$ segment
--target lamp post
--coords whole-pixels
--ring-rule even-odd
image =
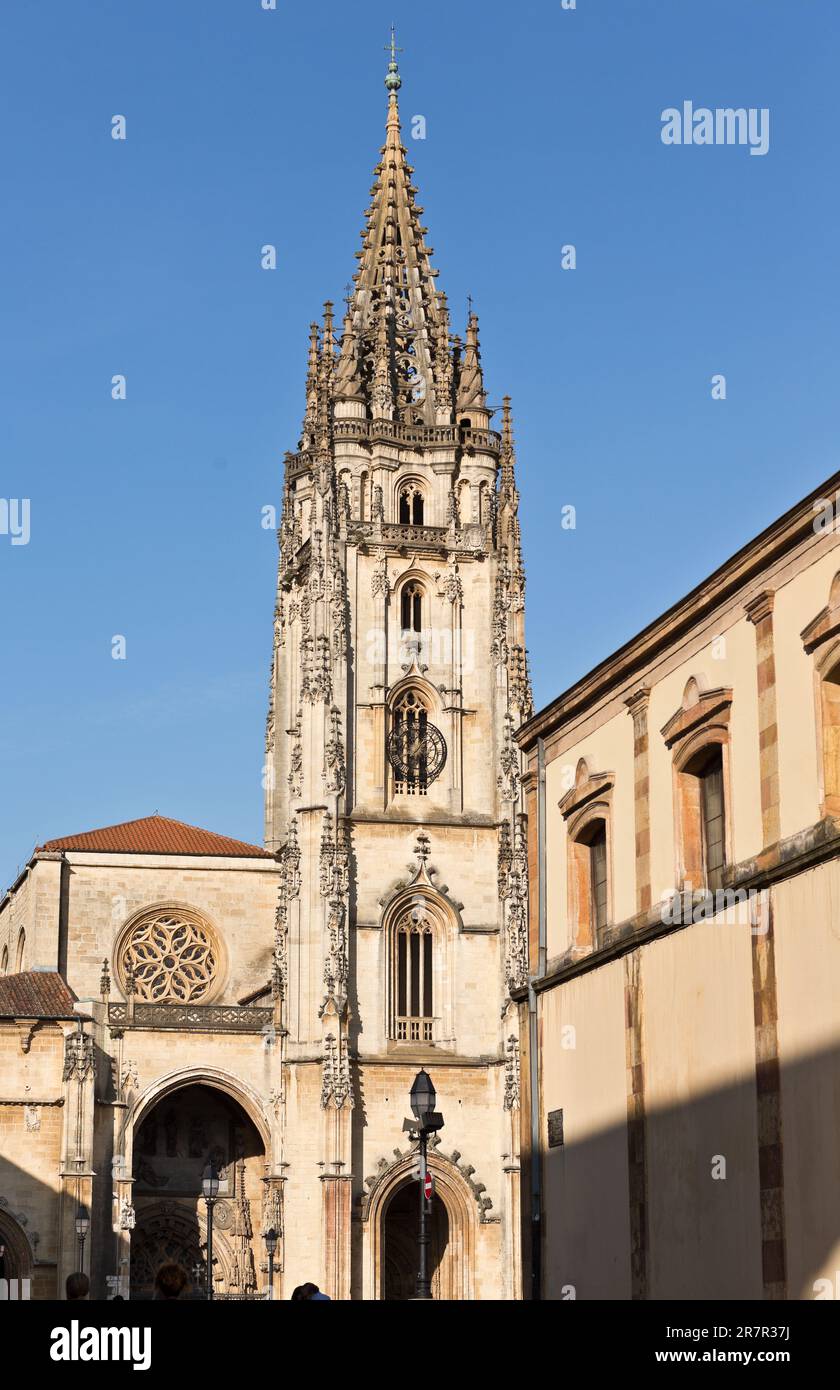
[[[273,1226],[266,1232],[264,1237],[268,1258],[268,1296],[269,1300],[273,1300],[274,1259],[278,1238],[277,1232]]]
[[[75,1220],[75,1228],[78,1242],[79,1254],[79,1271],[83,1273],[84,1267],[84,1246],[86,1237],[90,1227],[90,1218],[88,1208],[82,1203],[78,1208]]]
[[[431,1200],[426,1195],[427,1163],[427,1150],[428,1136],[443,1127],[443,1116],[435,1110],[436,1094],[431,1078],[425,1069],[420,1069],[410,1091],[410,1103],[415,1122],[407,1122],[419,1135],[420,1150],[419,1195],[419,1265],[415,1300],[428,1300],[432,1298],[428,1266],[428,1250],[429,1240],[427,1217],[431,1210]]]
[[[207,1208],[207,1300],[213,1300],[213,1255],[212,1251],[213,1231],[213,1207],[218,1196],[219,1186],[219,1175],[211,1158],[205,1169],[202,1180],[202,1189]]]

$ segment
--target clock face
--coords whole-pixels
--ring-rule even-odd
[[[441,732],[426,719],[402,718],[396,723],[389,736],[387,747],[388,759],[399,781],[411,784],[428,785],[437,778],[445,765],[447,754],[446,742]]]

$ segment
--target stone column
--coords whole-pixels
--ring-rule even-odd
[[[755,626],[756,644],[760,769],[760,786],[763,847],[773,845],[781,838],[779,796],[778,736],[773,618],[774,591],[765,590],[746,603],[745,610],[748,620]]]

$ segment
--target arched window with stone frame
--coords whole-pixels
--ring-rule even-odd
[[[423,626],[423,602],[425,595],[423,585],[418,581],[412,579],[403,585],[400,592],[400,626],[403,639],[420,636]]]
[[[0,957],[0,975],[6,975],[8,972],[8,968],[9,956],[8,945],[4,945],[2,953]]]
[[[428,704],[416,688],[410,687],[402,693],[393,708],[390,746],[393,777],[393,787],[395,795],[412,795],[425,796],[428,788],[428,774],[426,744],[429,720]]]
[[[591,773],[585,758],[578,761],[574,785],[558,804],[567,826],[568,844],[567,867],[567,907],[572,947],[580,952],[596,948],[613,919],[611,862],[612,858],[612,807],[613,773]]]
[[[25,929],[21,927],[18,937],[16,955],[15,969],[16,973],[20,973],[23,969],[25,953],[26,935]]]
[[[399,685],[390,698],[387,740],[387,755],[393,796],[426,796],[430,787],[443,770],[447,760],[446,740],[434,720],[437,703],[436,693],[427,683],[412,679]]]
[[[434,959],[435,935],[433,921],[422,902],[405,909],[397,920],[393,932],[392,962],[394,975],[392,983],[394,1010],[392,1035],[397,1042],[432,1042],[434,1026]]]
[[[398,494],[398,524],[403,525],[421,526],[424,524],[425,502],[424,492],[419,482],[413,479],[402,481],[399,487]]]
[[[383,994],[386,1016],[384,1021],[389,1047],[433,1045],[437,1048],[452,1046],[457,1035],[453,951],[461,921],[450,903],[430,882],[423,867],[413,883],[398,893],[385,908],[382,921],[385,935],[388,978]]]
[[[830,588],[827,606],[805,627],[801,634],[805,652],[813,657],[817,758],[817,775],[819,791],[819,817],[840,816],[840,571],[834,577]]]
[[[687,682],[680,707],[663,728],[662,734],[673,758],[673,775],[676,869],[676,886],[681,891],[705,889],[714,893],[724,888],[726,866],[732,862],[731,843],[731,822],[732,812],[729,763],[731,688],[704,689],[701,678],[693,677]]]

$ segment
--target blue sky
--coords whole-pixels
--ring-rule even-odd
[[[393,19],[402,53],[402,117],[441,281],[457,319],[475,298],[491,404],[513,395],[528,581],[528,639],[537,701],[544,704],[675,600],[781,512],[840,467],[837,286],[838,138],[836,101],[840,12],[835,0],[578,0],[575,11],[551,4],[289,3],[264,12],[259,0],[124,0],[120,4],[46,1],[5,7],[0,25],[4,214],[0,222],[5,330],[0,348],[1,497],[31,499],[31,541],[23,547],[0,535],[3,650],[0,738],[0,880],[8,882],[38,840],[157,811],[259,842],[261,835],[261,765],[276,554],[259,509],[280,499],[282,453],[299,439],[308,323],[327,297],[339,302],[350,275],[385,120],[385,42]],[[683,103],[770,108],[770,152],[757,158],[744,147],[664,147],[660,112]],[[278,270],[260,270],[260,246],[277,244]],[[426,140],[407,138],[411,115],[426,116]],[[576,506],[576,530],[559,530],[560,507]],[[561,270],[561,246],[577,246],[577,270]],[[727,400],[712,401],[711,376],[726,374]],[[128,399],[112,402],[110,381],[125,373]],[[112,115],[126,116],[127,140],[110,139]],[[111,659],[113,635],[126,637],[126,661]]]

